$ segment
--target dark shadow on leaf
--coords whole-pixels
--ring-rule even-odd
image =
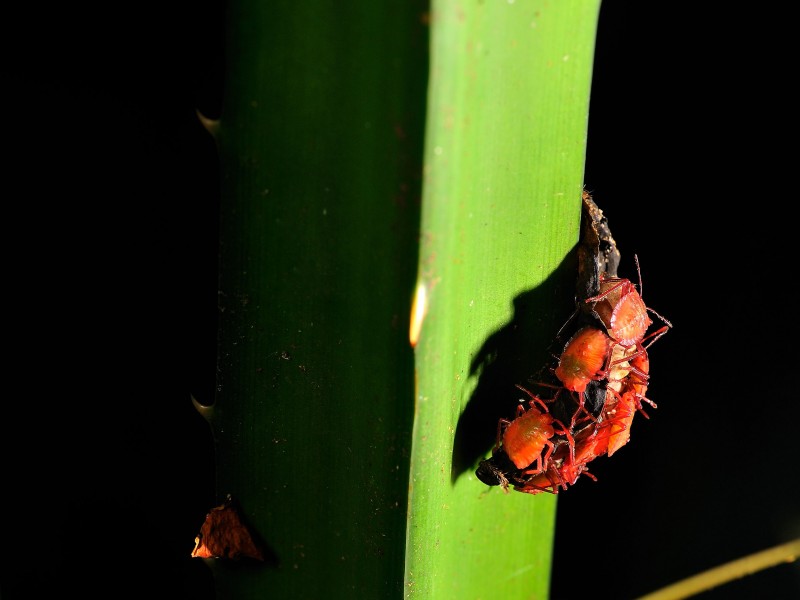
[[[452,455],[451,478],[453,484],[462,473],[475,468],[478,461],[486,456],[496,442],[498,421],[502,418],[513,418],[519,401],[526,396],[515,384],[528,387],[530,381],[543,381],[551,378],[546,372],[553,362],[553,354],[558,354],[563,346],[562,338],[556,339],[557,333],[574,312],[575,278],[577,267],[577,250],[573,249],[547,279],[535,288],[520,294],[513,301],[514,311],[510,321],[487,338],[471,363],[469,376],[478,378],[477,385],[457,424]]]

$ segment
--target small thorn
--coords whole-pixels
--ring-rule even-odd
[[[214,413],[214,405],[204,405],[197,401],[197,399],[191,394],[191,400],[193,405],[197,411],[207,422],[211,423]]]
[[[198,119],[202,125],[211,135],[215,140],[218,138],[218,135],[220,123],[219,119],[211,119],[202,114],[198,108],[196,112]]]

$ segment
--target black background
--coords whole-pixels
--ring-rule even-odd
[[[651,384],[647,395],[659,403],[650,420],[635,419],[630,443],[611,458],[594,462],[592,470],[599,482],[583,481],[559,498],[552,593],[557,599],[584,596],[597,589],[602,597],[631,598],[716,565],[800,536],[800,489],[795,461],[797,441],[793,379],[798,375],[794,284],[798,263],[795,231],[798,212],[793,196],[795,167],[789,141],[796,129],[796,115],[784,85],[793,51],[784,32],[785,13],[702,12],[689,3],[663,4],[609,1],[602,4],[590,114],[585,182],[607,217],[623,259],[619,274],[635,280],[634,253],[640,258],[644,301],[673,322],[675,328],[651,347]],[[704,598],[796,598],[800,593],[800,566],[784,565],[705,594]]]
[[[188,558],[191,543],[214,496],[210,431],[185,399],[188,388],[202,401],[210,401],[214,384],[216,277],[217,160],[213,144],[196,119],[195,108],[218,117],[221,93],[224,5],[209,1],[142,4],[112,11],[88,5],[7,9],[5,17],[3,114],[5,147],[6,385],[2,423],[4,461],[2,594],[8,599],[93,590],[103,581],[126,579],[131,597],[148,597],[155,580],[168,597],[212,598],[212,582],[203,562]],[[689,5],[608,1],[602,6],[594,74],[585,182],[606,215],[623,257],[620,274],[635,279],[634,254],[640,257],[645,302],[672,321],[674,329],[651,348],[651,396],[659,405],[648,421],[636,418],[630,443],[612,458],[593,462],[596,483],[585,478],[559,498],[551,596],[632,598],[702,570],[800,536],[800,489],[796,472],[797,432],[797,264],[794,142],[796,135],[791,18],[778,12],[702,14]],[[797,564],[781,566],[704,595],[708,598],[795,598],[800,592]],[[87,556],[95,558],[95,573],[80,572]]]

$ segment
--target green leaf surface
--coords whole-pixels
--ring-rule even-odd
[[[406,596],[424,598],[545,598],[548,592],[556,498],[546,493],[534,496],[488,488],[474,477],[474,466],[495,441],[497,418],[513,416],[513,405],[522,394],[515,388],[545,364],[547,347],[571,310],[576,270],[570,254],[578,235],[592,62],[599,2],[509,2],[463,3],[446,0],[434,2],[419,281],[429,302],[416,353],[417,389],[406,563]]]
[[[420,18],[422,7],[413,3],[267,3],[239,0],[230,3],[226,92],[219,132],[222,181],[218,390],[212,421],[215,430],[219,498],[231,493],[274,557],[263,566],[214,563],[218,598],[308,598],[400,596],[402,585],[409,453],[413,411],[413,354],[407,340],[407,323],[417,263],[422,140],[427,70],[427,28]]]
[[[238,0],[229,3],[225,100],[218,135],[222,172],[218,389],[210,417],[216,437],[218,500],[232,493],[269,552],[265,564],[212,562],[218,598],[420,597],[433,598],[546,597],[556,498],[502,492],[479,483],[472,472],[494,441],[497,419],[520,393],[513,387],[534,373],[547,357],[546,347],[570,310],[575,275],[569,252],[577,241],[593,48],[599,2],[435,2],[427,14],[425,3],[264,3]],[[429,307],[415,352],[408,341],[409,316],[416,279],[428,290]]]

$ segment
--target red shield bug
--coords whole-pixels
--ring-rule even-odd
[[[529,397],[527,405],[519,404],[514,419],[500,419],[497,426],[497,437],[491,458],[481,461],[475,475],[485,484],[530,494],[557,493],[575,484],[582,475],[597,480],[588,467],[595,458],[612,455],[629,442],[632,423],[637,412],[649,417],[642,407],[644,402],[657,407],[646,395],[650,382],[650,361],[647,349],[672,327],[671,323],[646,305],[642,297],[642,280],[638,257],[634,256],[639,280],[638,285],[616,274],[620,256],[605,218],[588,193],[584,191],[581,238],[578,248],[578,280],[576,288],[576,310],[557,334],[553,347],[559,347],[570,330],[571,335],[558,356],[554,353],[555,366],[547,365],[538,373],[547,372],[546,381],[536,381],[535,385],[556,390],[552,397],[543,399],[518,385]],[[653,314],[665,325],[648,334],[653,323]]]
[[[648,329],[653,322],[647,312],[654,314],[665,323],[663,327],[649,336],[653,338],[651,343],[666,332],[672,325],[669,321],[650,308],[646,306],[640,293],[630,280],[617,277],[600,276],[600,291],[598,295],[585,299],[586,303],[591,305],[594,312],[605,326],[610,337],[624,346],[631,346],[639,343],[643,340]],[[639,290],[642,288],[638,257],[634,256],[639,276]]]
[[[555,374],[567,390],[583,392],[590,381],[602,378],[607,364],[611,348],[609,338],[602,330],[590,326],[586,326],[578,331],[567,343],[556,367]]]
[[[516,386],[527,393],[532,398],[529,402],[530,408],[525,410],[522,404],[517,407],[517,417],[512,421],[502,419],[499,426],[503,429],[502,434],[502,444],[505,452],[518,469],[528,469],[535,464],[535,472],[543,472],[555,447],[550,440],[556,433],[555,424],[561,428],[557,432],[569,438],[570,433],[562,423],[549,414],[547,407],[543,401],[521,386]],[[537,409],[537,404],[544,410]]]

